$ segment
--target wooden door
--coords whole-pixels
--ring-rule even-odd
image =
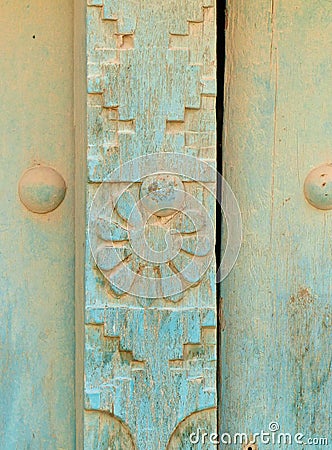
[[[231,449],[284,448],[291,438],[293,446],[326,448],[330,445],[331,365],[331,111],[331,6],[327,0],[254,2],[228,0],[226,18],[226,62],[223,167],[222,206],[229,236],[219,277],[214,256],[216,229],[216,134],[215,111],[216,83],[215,0],[158,1],[154,0],[89,0],[87,6],[77,0],[75,18],[71,1],[2,1],[1,6],[1,203],[4,209],[0,219],[1,255],[1,408],[0,449],[169,449],[216,448],[216,443]],[[223,310],[217,315],[217,280],[222,279]],[[238,203],[242,212],[243,248],[233,270],[241,235]],[[217,381],[217,340],[220,344],[219,377]],[[76,133],[76,165],[74,155],[74,108]],[[76,40],[74,80],[74,23]],[[86,232],[86,247],[81,244]]]
[[[289,433],[292,437],[292,448],[331,448],[331,411],[332,389],[331,366],[331,266],[332,258],[331,235],[332,230],[331,173],[332,151],[331,141],[332,89],[331,81],[332,21],[332,4],[328,1],[261,1],[229,0],[228,15],[225,96],[226,100],[223,150],[224,174],[237,196],[243,216],[243,245],[237,264],[223,285],[225,329],[222,333],[221,380],[221,431],[231,434],[242,433],[249,435],[263,431],[269,433],[270,444],[258,443],[244,448],[286,448],[286,444],[277,440],[280,433]],[[303,434],[302,443],[295,443],[296,433]],[[228,448],[241,448],[233,443]],[[276,443],[271,442],[275,430]]]
[[[74,306],[74,182],[73,93],[73,7],[72,1],[34,0],[0,0],[0,45],[1,71],[0,96],[0,197],[1,201],[0,234],[1,355],[0,360],[0,448],[4,450],[25,449],[74,449],[75,443],[74,369],[75,365]]]

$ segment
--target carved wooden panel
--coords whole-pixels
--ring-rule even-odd
[[[88,242],[86,257],[85,362],[85,448],[109,449],[122,448],[145,449],[190,448],[181,430],[182,421],[199,425],[200,420],[214,433],[216,414],[216,307],[214,250],[215,176],[213,168],[215,157],[215,6],[211,0],[193,0],[173,1],[95,0],[88,3],[87,13],[88,47],[88,206]]]

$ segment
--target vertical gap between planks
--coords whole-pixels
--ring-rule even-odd
[[[85,239],[85,221],[86,161],[87,136],[86,113],[86,7],[85,0],[73,0],[74,5],[74,51],[73,55],[74,61],[74,74],[73,78],[74,100],[75,157],[75,343],[76,347],[75,356],[75,396],[76,400],[75,404],[76,408],[76,450],[83,450],[83,414],[84,410],[83,397],[84,351],[84,302],[85,298],[84,281]]]
[[[222,174],[222,162],[223,164],[222,153],[223,123],[224,107],[225,55],[225,37],[227,0],[220,0],[217,4],[217,96],[216,109],[217,131],[217,169],[218,173]],[[221,261],[222,245],[222,234],[223,230],[222,223],[222,212],[220,206],[217,201],[216,210],[216,265],[218,270]],[[220,283],[218,283],[216,291],[217,295],[217,315],[218,319],[217,326],[217,349],[218,361],[221,356],[221,349],[220,342],[222,305],[221,296]],[[219,360],[217,366],[217,431],[219,434],[220,428],[221,390],[221,365]],[[221,199],[221,186],[218,182],[217,189],[217,198]]]

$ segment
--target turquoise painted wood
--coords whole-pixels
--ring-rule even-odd
[[[311,169],[324,163],[331,163],[332,113],[331,59],[332,45],[332,2],[314,0],[309,2],[284,0],[249,2],[242,0],[230,0],[228,4],[226,99],[224,138],[224,173],[238,198],[243,216],[243,247],[236,267],[223,284],[225,329],[222,333],[222,397],[221,430],[232,435],[236,432],[253,433],[269,430],[269,423],[276,421],[280,426],[280,432],[305,435],[303,439],[306,444],[309,438],[328,438],[330,443],[304,446],[293,443],[292,448],[332,448],[331,403],[332,397],[331,356],[332,212],[313,208],[304,198],[303,183]],[[259,440],[253,448],[286,449],[285,444],[263,445]],[[239,449],[239,445],[232,444],[226,448]]]
[[[214,205],[215,176],[207,175],[200,164],[215,164],[215,6],[213,0],[189,0],[184,2],[149,0],[133,1],[89,0],[87,10],[88,90],[87,95],[88,143],[87,159],[89,180],[87,210],[89,243],[86,256],[85,349],[85,399],[84,444],[87,449],[190,449],[189,433],[201,426],[216,431],[216,307],[214,245]]]
[[[0,27],[1,78],[0,89],[0,201],[1,205],[0,226],[0,294],[1,298],[0,317],[0,446],[1,450],[56,450],[75,449],[74,363],[75,359],[74,314],[74,195],[73,96],[72,80],[73,76],[72,38],[73,28],[73,6],[70,1],[34,0],[1,0]],[[26,170],[39,164],[50,166],[60,172],[66,183],[67,188],[64,200],[58,208],[47,214],[33,213],[20,202],[18,187],[21,176]],[[51,179],[46,177],[31,195],[44,193],[36,199],[45,207],[53,202],[48,193],[55,193]],[[25,191],[25,200],[30,195]],[[52,190],[46,192],[46,185]]]

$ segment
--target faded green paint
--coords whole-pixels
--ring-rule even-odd
[[[228,6],[226,97],[224,140],[224,174],[238,198],[243,216],[244,232],[242,252],[234,270],[221,286],[224,299],[225,329],[222,333],[222,398],[221,431],[252,433],[268,430],[269,423],[275,420],[279,423],[281,432],[305,434],[305,441],[310,437],[325,437],[330,439],[329,446],[318,446],[314,448],[331,448],[331,423],[332,380],[331,375],[332,216],[331,211],[316,210],[304,199],[303,182],[312,168],[332,161],[332,86],[331,82],[332,64],[332,6],[330,1],[270,0],[254,2],[230,0]],[[286,447],[269,444],[268,449]]]
[[[203,276],[193,261],[197,245],[190,241],[164,264],[153,264],[154,250],[165,249],[165,242],[190,233],[187,222],[179,210],[186,207],[189,195],[206,208],[208,219],[214,221],[215,199],[207,190],[204,170],[199,171],[199,163],[181,169],[181,155],[191,155],[215,165],[215,102],[216,90],[215,67],[215,5],[213,0],[189,0],[185,2],[150,0],[135,1],[92,0],[88,2],[87,15],[88,93],[87,99],[88,139],[87,161],[89,182],[87,206],[91,249],[87,248],[86,262],[85,357],[85,444],[99,448],[123,448],[124,436],[130,435],[128,448],[140,450],[190,449],[187,432],[180,424],[200,423],[214,431],[216,427],[216,329],[217,323],[213,232],[204,237],[207,241],[199,249],[196,261],[204,265],[207,254],[212,255],[211,262]],[[143,235],[135,204],[148,211],[158,207]],[[147,156],[161,154],[168,156],[167,164],[156,163]],[[194,285],[183,292],[176,289],[183,283]],[[165,172],[177,173],[182,179],[165,176]],[[157,171],[164,172],[160,177],[148,177]],[[209,180],[213,192],[216,176]],[[182,191],[174,196],[175,186],[180,186]],[[197,222],[200,216],[195,210],[194,218]],[[137,157],[133,164],[125,164]],[[157,186],[162,190],[153,194]],[[106,183],[98,190],[100,182]],[[95,261],[90,250],[95,251]]]
[[[224,311],[222,339],[221,432],[251,434],[268,428],[270,421],[278,420],[282,432],[331,438],[331,230],[331,212],[316,210],[304,200],[303,183],[310,170],[323,163],[331,163],[332,114],[331,101],[331,3],[325,0],[311,2],[278,0],[255,2],[229,0],[228,10],[224,171],[240,202],[244,225],[244,244],[237,266],[223,283]],[[2,105],[0,198],[5,210],[0,218],[1,320],[1,407],[0,449],[73,449],[75,445],[74,400],[74,274],[72,86],[72,6],[69,2],[1,1],[2,81],[0,99]],[[88,248],[86,270],[85,448],[90,449],[190,449],[189,436],[199,428],[209,433],[216,427],[215,331],[216,327],[214,267],[210,268],[202,280],[189,273],[198,284],[183,297],[149,298],[123,297],[121,291],[112,290],[95,265]],[[89,179],[87,211],[99,182],[108,181],[112,170],[134,157],[161,151],[185,153],[213,161],[215,157],[214,5],[210,0],[162,3],[157,1],[117,2],[89,1],[87,20],[89,70],[88,101],[88,169]],[[22,172],[40,162],[57,168],[68,184],[67,197],[57,210],[42,216],[27,211],[19,201],[18,184]],[[103,241],[127,240],[127,231],[100,218],[97,231]],[[185,182],[186,189],[204,202],[213,217],[215,200],[194,183]],[[165,230],[151,227],[151,243],[158,247]],[[78,118],[78,155],[84,147],[82,120]],[[120,175],[116,182],[137,181],[135,172]],[[126,218],[129,195],[119,209]],[[192,253],[195,243],[187,241],[186,253]],[[78,268],[77,293],[83,297]],[[324,190],[313,188],[317,199],[330,185]],[[77,212],[83,196],[77,193]],[[202,257],[209,250],[201,246]],[[82,252],[79,240],[76,255]],[[83,88],[82,75],[76,75]]]
[[[0,198],[2,209],[0,220],[0,293],[1,297],[0,368],[0,450],[28,449],[71,450],[75,448],[74,369],[74,214],[73,85],[72,29],[73,19],[73,5],[69,0],[43,1],[1,0],[0,29],[1,77],[0,92],[1,116],[0,135]],[[19,200],[18,183],[23,172],[39,163],[52,166],[58,170],[67,182],[68,190],[63,203],[53,212],[42,215],[29,212]]]

